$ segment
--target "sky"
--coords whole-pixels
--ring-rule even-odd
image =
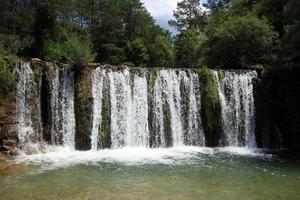
[[[164,28],[167,29],[168,29],[175,34],[176,34],[176,30],[168,25],[168,20],[172,19],[173,16],[173,12],[176,8],[178,2],[182,0],[141,0],[144,4],[147,9],[151,14],[159,25]],[[201,3],[206,2],[202,0]]]

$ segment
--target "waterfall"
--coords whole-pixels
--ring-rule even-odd
[[[127,146],[140,146],[145,147],[149,146],[149,138],[148,115],[148,104],[147,81],[144,73],[142,76],[132,75],[128,69],[124,69],[123,71],[115,72],[110,71],[109,74],[111,94],[111,133],[112,147],[117,148]]]
[[[52,119],[51,120],[51,133],[52,143],[57,145],[62,144],[65,146],[75,149],[75,124],[74,101],[74,73],[69,70],[55,68],[53,76],[52,81],[51,101],[50,99]]]
[[[101,127],[102,99],[102,98],[103,76],[101,68],[97,68],[94,73],[93,76],[92,90],[93,102],[93,111],[92,115],[93,119],[92,130],[91,136],[92,150],[95,151],[96,151],[98,147],[99,137],[99,131]]]
[[[16,88],[17,92],[16,97],[16,107],[17,129],[20,147],[23,148],[25,147],[27,143],[35,143],[41,140],[42,135],[41,132],[41,121],[40,117],[41,113],[40,106],[40,96],[41,80],[36,80],[34,73],[31,68],[30,63],[24,62],[20,62],[22,63],[17,64],[16,70],[18,74],[18,82]]]
[[[93,99],[93,111],[92,116],[93,116],[91,140],[92,140],[92,150],[97,150],[99,146],[102,142],[99,136],[99,130],[101,130],[102,114],[102,103],[108,103],[105,101],[110,101],[111,108],[111,125],[110,123],[111,131],[111,143],[112,148],[119,148],[127,146],[132,147],[148,147],[149,145],[148,107],[148,100],[147,81],[145,72],[139,75],[133,74],[126,68],[124,70],[115,72],[109,69],[105,69],[100,67],[94,71],[92,91]],[[110,95],[110,99],[103,99],[103,74],[107,75],[109,80]]]
[[[187,138],[185,144],[190,145],[204,146],[205,145],[205,141],[204,132],[202,127],[201,114],[201,106],[200,83],[198,74],[189,72],[189,79],[185,74],[184,77],[184,83],[187,88],[188,86],[188,95],[189,99],[188,106],[189,107],[188,112],[188,116],[187,121],[188,119]]]
[[[256,147],[255,134],[255,113],[253,91],[253,85],[252,80],[257,77],[256,72],[251,71],[244,72],[238,71],[227,71],[223,72],[213,71],[215,77],[217,81],[217,86],[222,108],[222,119],[224,135],[221,140],[221,144],[227,146],[233,146],[237,147],[241,146],[252,147]]]
[[[92,129],[91,137],[92,145],[92,150],[97,150],[101,141],[100,133],[102,118],[102,104],[109,102],[111,114],[110,135],[112,148],[131,147],[149,147],[150,134],[149,125],[149,107],[148,103],[149,93],[149,87],[147,77],[147,70],[142,70],[139,72],[132,71],[126,68],[116,71],[109,69],[100,67],[95,70],[93,76],[92,94],[93,98]],[[201,103],[199,79],[198,74],[190,71],[186,72],[179,72],[172,70],[161,70],[158,75],[154,83],[152,96],[154,105],[153,112],[153,120],[155,127],[155,140],[152,146],[159,147],[173,146],[192,145],[204,146],[205,139],[201,122]],[[109,78],[110,98],[103,98],[103,79],[104,74]],[[186,115],[182,112],[185,104],[189,110]],[[187,96],[187,102],[182,101],[183,96]],[[186,88],[186,91],[181,91],[182,87]],[[170,135],[166,134],[169,130]],[[185,128],[183,124],[187,124]]]
[[[95,151],[104,148],[143,147],[163,147],[196,146],[205,146],[206,140],[201,117],[201,92],[204,88],[200,84],[201,74],[192,69],[161,69],[157,70],[136,68],[100,66],[85,73],[92,73],[85,77],[92,77],[86,92],[88,101],[86,107],[92,113],[83,113],[90,116],[86,124],[91,131],[84,136],[90,137],[91,150]],[[75,122],[74,97],[75,93],[74,72],[68,69],[64,69],[52,64],[46,67],[43,75],[40,70],[32,70],[29,63],[20,63],[16,69],[19,75],[19,80],[17,86],[17,99],[16,106],[18,133],[21,149],[27,144],[42,141],[41,106],[47,106],[41,104],[41,89],[42,79],[45,88],[49,88],[49,117],[46,124],[51,136],[52,145],[61,145],[75,150]],[[221,105],[221,115],[223,131],[220,141],[220,146],[247,147],[256,147],[255,136],[255,114],[253,90],[253,78],[257,77],[256,72],[248,71],[231,71],[212,71],[216,82]]]
[[[154,110],[155,120],[154,118],[156,137],[156,146],[171,146],[194,145],[204,146],[204,135],[201,123],[200,112],[201,105],[198,75],[189,71],[188,74],[183,71],[179,72],[179,73],[173,70],[161,70],[159,73],[154,86]],[[183,116],[182,108],[183,108],[183,95],[188,95],[188,116]],[[188,126],[184,129],[183,124],[186,119]],[[187,91],[181,91],[182,85],[185,86],[183,90]],[[163,119],[165,118],[169,118],[170,122]],[[171,135],[166,135],[169,131]],[[169,126],[165,123],[170,123]],[[186,143],[184,140],[186,137]]]

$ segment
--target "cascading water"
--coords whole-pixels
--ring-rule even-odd
[[[52,80],[51,103],[51,112],[52,116],[51,123],[51,133],[52,143],[57,145],[62,143],[63,145],[73,149],[75,148],[75,124],[74,101],[74,73],[68,70],[60,69],[56,68],[54,72]]]
[[[198,75],[189,71],[189,78],[186,73],[182,71],[178,73],[173,70],[161,70],[159,73],[154,86],[154,108],[156,140],[156,146],[172,146],[193,145],[204,145],[204,136],[201,124],[200,113],[200,96]],[[187,119],[183,118],[182,107],[183,109],[182,95],[189,95],[188,106],[188,114]],[[188,126],[184,131],[183,123],[184,119],[188,122]],[[182,83],[188,91],[181,91]],[[168,127],[170,129],[171,135],[166,135]],[[167,123],[169,122],[163,118],[170,118],[169,127]],[[172,140],[172,145],[171,143],[167,140]],[[184,140],[186,137],[186,143]],[[186,92],[186,94],[182,93]]]
[[[112,148],[118,148],[127,146],[134,147],[149,147],[148,109],[147,82],[145,74],[139,75],[133,75],[126,69],[116,72],[114,72],[108,69],[97,68],[94,73],[92,95],[93,93],[93,121],[91,138],[92,142],[92,150],[96,150],[99,146],[99,132],[101,128],[102,114],[102,102],[110,100],[111,110],[111,144]],[[103,99],[103,74],[108,75],[110,87],[110,99]]]
[[[23,148],[29,143],[35,143],[41,140],[42,134],[40,133],[41,129],[41,122],[39,117],[41,113],[40,108],[40,86],[41,82],[40,80],[36,81],[34,73],[31,68],[30,63],[22,62],[17,65],[16,70],[18,74],[19,79],[17,85],[16,103],[17,123],[17,129],[20,147]]]
[[[255,113],[253,91],[253,85],[252,80],[257,77],[257,73],[253,71],[241,72],[225,71],[223,75],[219,75],[219,72],[213,71],[214,74],[217,81],[217,86],[222,108],[222,118],[224,135],[221,142],[222,145],[239,147],[243,146],[250,147],[256,147],[255,134]]]
[[[119,72],[109,72],[110,83],[111,93],[111,129],[112,147],[115,148],[127,146],[140,146],[145,147],[149,146],[148,116],[147,94],[147,83],[145,75],[140,76],[134,75],[132,77],[128,69],[124,69],[123,71]]]
[[[192,70],[162,69],[155,72],[147,69],[131,69],[124,67],[116,69],[106,66],[102,66],[92,71],[91,93],[92,101],[92,113],[85,113],[91,115],[90,128],[91,149],[95,151],[102,148],[145,147],[165,147],[196,146],[205,146],[205,135],[202,127],[201,112],[201,90],[200,79],[201,74]],[[256,72],[244,71],[213,71],[216,81],[221,104],[221,112],[223,131],[220,142],[220,146],[249,147],[256,147],[255,136],[253,85],[252,79],[257,77]],[[75,150],[75,127],[74,94],[75,87],[74,73],[67,69],[59,68],[55,65],[51,65],[46,73],[49,86],[50,101],[49,120],[52,144],[65,146]],[[22,63],[16,68],[20,76],[17,88],[17,103],[16,107],[18,116],[18,131],[21,147],[28,143],[34,143],[42,140],[40,103],[42,75],[38,76],[31,68],[29,63]]]
[[[100,134],[102,118],[102,104],[109,102],[111,114],[110,117],[111,125],[110,123],[111,148],[132,147],[150,147],[150,136],[149,123],[149,110],[148,103],[149,93],[148,89],[149,87],[145,69],[138,72],[133,72],[126,68],[118,71],[114,71],[100,67],[94,71],[92,91],[93,100],[92,127],[91,139],[92,143],[92,150],[97,150],[101,139]],[[198,74],[190,72],[192,71],[178,73],[172,70],[161,70],[156,79],[153,90],[154,95],[152,96],[154,105],[153,116],[156,138],[152,146],[159,147],[173,146],[192,145],[204,146],[204,136],[202,128],[200,113],[201,109],[200,98],[200,88]],[[109,78],[110,98],[103,98],[103,79],[104,75]],[[184,102],[182,100],[183,94],[188,96],[187,106],[188,108],[188,115],[184,116],[182,110]],[[165,128],[169,126],[171,135],[167,136]],[[184,130],[183,123],[184,119],[187,123],[186,131]],[[188,91],[181,92],[182,86],[186,87]],[[170,139],[173,144],[167,144]]]
[[[201,116],[201,100],[199,80],[198,74],[189,72],[189,77],[187,77],[184,73],[183,76],[184,85],[188,88],[188,100],[189,98],[188,107],[188,117],[187,138],[185,144],[188,145],[192,145],[203,146],[205,145],[205,141],[204,132],[202,127]]]
[[[94,151],[96,151],[98,147],[99,137],[99,131],[101,127],[101,123],[102,97],[103,77],[102,71],[101,68],[97,68],[94,73],[93,78],[92,88],[93,102],[93,120],[91,137],[92,149]]]

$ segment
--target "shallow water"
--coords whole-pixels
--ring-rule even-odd
[[[187,147],[178,147],[180,148],[162,149],[128,148],[116,150],[105,150],[94,152],[76,152],[65,149],[56,149],[51,153],[29,156],[21,156],[14,162],[27,165],[26,170],[22,170],[18,173],[10,173],[0,172],[0,199],[111,199],[216,199],[229,200],[241,199],[245,200],[252,199],[270,199],[275,200],[300,199],[300,165],[298,161],[283,160],[269,154],[265,154],[260,150],[255,150],[232,148],[218,149]]]

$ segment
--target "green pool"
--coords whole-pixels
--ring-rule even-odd
[[[65,149],[60,149],[44,154],[28,156],[22,155],[13,162],[24,164],[26,169],[14,173],[0,172],[0,199],[6,200],[13,199],[26,199],[30,200],[39,199],[45,200],[52,199],[68,199],[72,200],[81,199],[166,199],[174,200],[193,199],[248,200],[252,199],[273,200],[295,200],[300,199],[300,163],[295,160],[284,160],[258,150],[239,149],[235,148],[217,149],[186,147],[162,149],[129,148],[116,150],[105,150],[94,152],[78,152]]]

